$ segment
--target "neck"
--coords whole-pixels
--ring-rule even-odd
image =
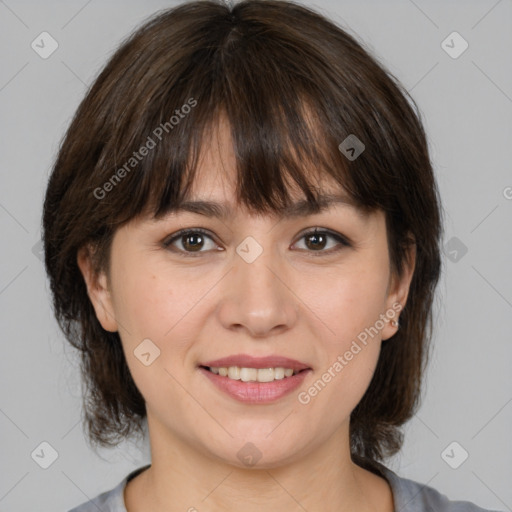
[[[380,477],[363,469],[351,461],[347,423],[328,439],[313,449],[294,454],[289,461],[270,464],[264,464],[264,456],[252,467],[242,467],[231,464],[191,445],[184,439],[174,437],[153,419],[151,426],[151,466],[138,477],[139,494],[144,497],[144,508],[155,511],[229,511],[259,512],[263,509],[275,509],[285,512],[302,509],[311,512],[347,512],[355,510],[362,512],[379,510],[392,511],[392,497],[388,484]],[[137,499],[127,493],[125,497],[130,512],[138,512]],[[383,503],[383,498],[387,498],[387,503]]]

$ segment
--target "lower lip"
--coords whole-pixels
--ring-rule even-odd
[[[261,404],[274,402],[286,395],[290,393],[301,385],[307,375],[312,370],[308,369],[294,375],[270,382],[262,383],[253,381],[249,382],[244,382],[240,380],[234,380],[214,373],[199,366],[199,370],[218,388],[237,400],[249,404]]]

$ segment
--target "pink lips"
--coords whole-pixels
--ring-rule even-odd
[[[215,374],[202,367],[198,369],[215,387],[237,401],[247,404],[257,405],[261,405],[275,402],[294,391],[303,383],[305,378],[311,371],[311,369],[306,370],[289,377],[264,383],[256,382],[243,382],[239,380],[235,380]]]
[[[309,366],[296,360],[279,356],[255,357],[244,354],[240,354],[205,362],[199,365],[200,372],[218,389],[238,401],[248,404],[259,404],[272,403],[289,394],[300,386],[306,377],[312,370]],[[229,367],[232,366],[261,369],[281,367],[299,372],[291,376],[269,382],[261,383],[256,381],[246,382],[235,380],[213,373],[204,367]]]
[[[259,369],[280,367],[293,369],[298,372],[305,369],[309,369],[309,366],[296,360],[285,357],[278,356],[256,357],[244,354],[235,355],[201,363],[200,366],[215,367],[227,367],[234,366]]]

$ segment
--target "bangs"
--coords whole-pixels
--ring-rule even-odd
[[[331,176],[344,191],[348,191],[346,172],[335,141],[330,141],[321,128],[322,124],[311,115],[312,108],[297,96],[290,98],[290,102],[281,102],[278,95],[274,95],[275,105],[259,103],[259,111],[252,110],[256,105],[242,105],[231,98],[223,98],[223,103],[215,104],[214,90],[204,103],[199,99],[189,127],[184,125],[178,140],[169,137],[155,153],[155,160],[145,174],[145,180],[138,187],[141,193],[140,204],[144,204],[144,214],[159,218],[179,208],[182,203],[190,199],[190,191],[195,181],[201,157],[207,149],[215,147],[222,122],[226,123],[234,157],[235,173],[235,203],[245,206],[250,212],[260,214],[279,213],[291,203],[291,190],[301,189],[313,212],[319,207],[317,196],[321,191],[320,182],[325,180],[325,175]],[[287,106],[286,110],[276,108],[283,103]]]
[[[185,57],[176,61],[167,54],[175,41],[167,41],[168,48],[160,44],[158,52],[146,52],[144,63],[133,63],[142,67],[134,82],[121,87],[132,91],[116,136],[111,137],[111,147],[105,146],[105,154],[117,154],[114,168],[122,162],[137,164],[108,196],[108,202],[115,201],[117,216],[109,222],[119,225],[138,215],[150,215],[158,218],[176,209],[187,199],[196,174],[200,155],[224,118],[230,129],[236,165],[236,202],[256,213],[277,213],[290,203],[290,189],[298,186],[313,209],[318,207],[319,181],[326,176],[331,177],[359,209],[370,212],[378,206],[374,193],[361,186],[356,178],[358,162],[351,162],[339,150],[338,145],[353,132],[359,135],[368,129],[360,125],[361,117],[356,115],[336,84],[336,77],[309,45],[286,45],[286,38],[249,22],[241,22],[234,28],[232,21],[221,18],[218,23],[210,18],[207,31],[197,22],[197,38],[201,33],[201,45],[183,42],[180,51],[191,48]],[[133,162],[133,154],[144,146],[151,147],[141,162]],[[364,154],[358,160],[364,162]]]

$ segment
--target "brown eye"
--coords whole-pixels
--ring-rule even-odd
[[[337,233],[329,231],[316,229],[314,230],[303,234],[300,240],[305,240],[305,244],[307,252],[317,252],[319,256],[323,254],[330,254],[350,245],[346,238]],[[329,243],[329,239],[333,240],[337,243],[332,244],[327,250],[324,250]]]
[[[201,229],[189,229],[178,232],[162,244],[166,247],[179,253],[185,253],[188,255],[192,255],[195,253],[199,254],[206,251],[201,250],[205,247],[205,243],[209,240],[213,242],[212,237],[205,231]],[[212,243],[212,247],[210,249],[216,247],[216,244]]]
[[[306,242],[306,246],[311,249],[316,250],[325,248],[327,241],[327,236],[323,233],[315,233],[305,236]]]
[[[196,251],[201,249],[204,243],[204,239],[202,234],[188,234],[181,236],[182,245],[187,251],[189,250]]]

